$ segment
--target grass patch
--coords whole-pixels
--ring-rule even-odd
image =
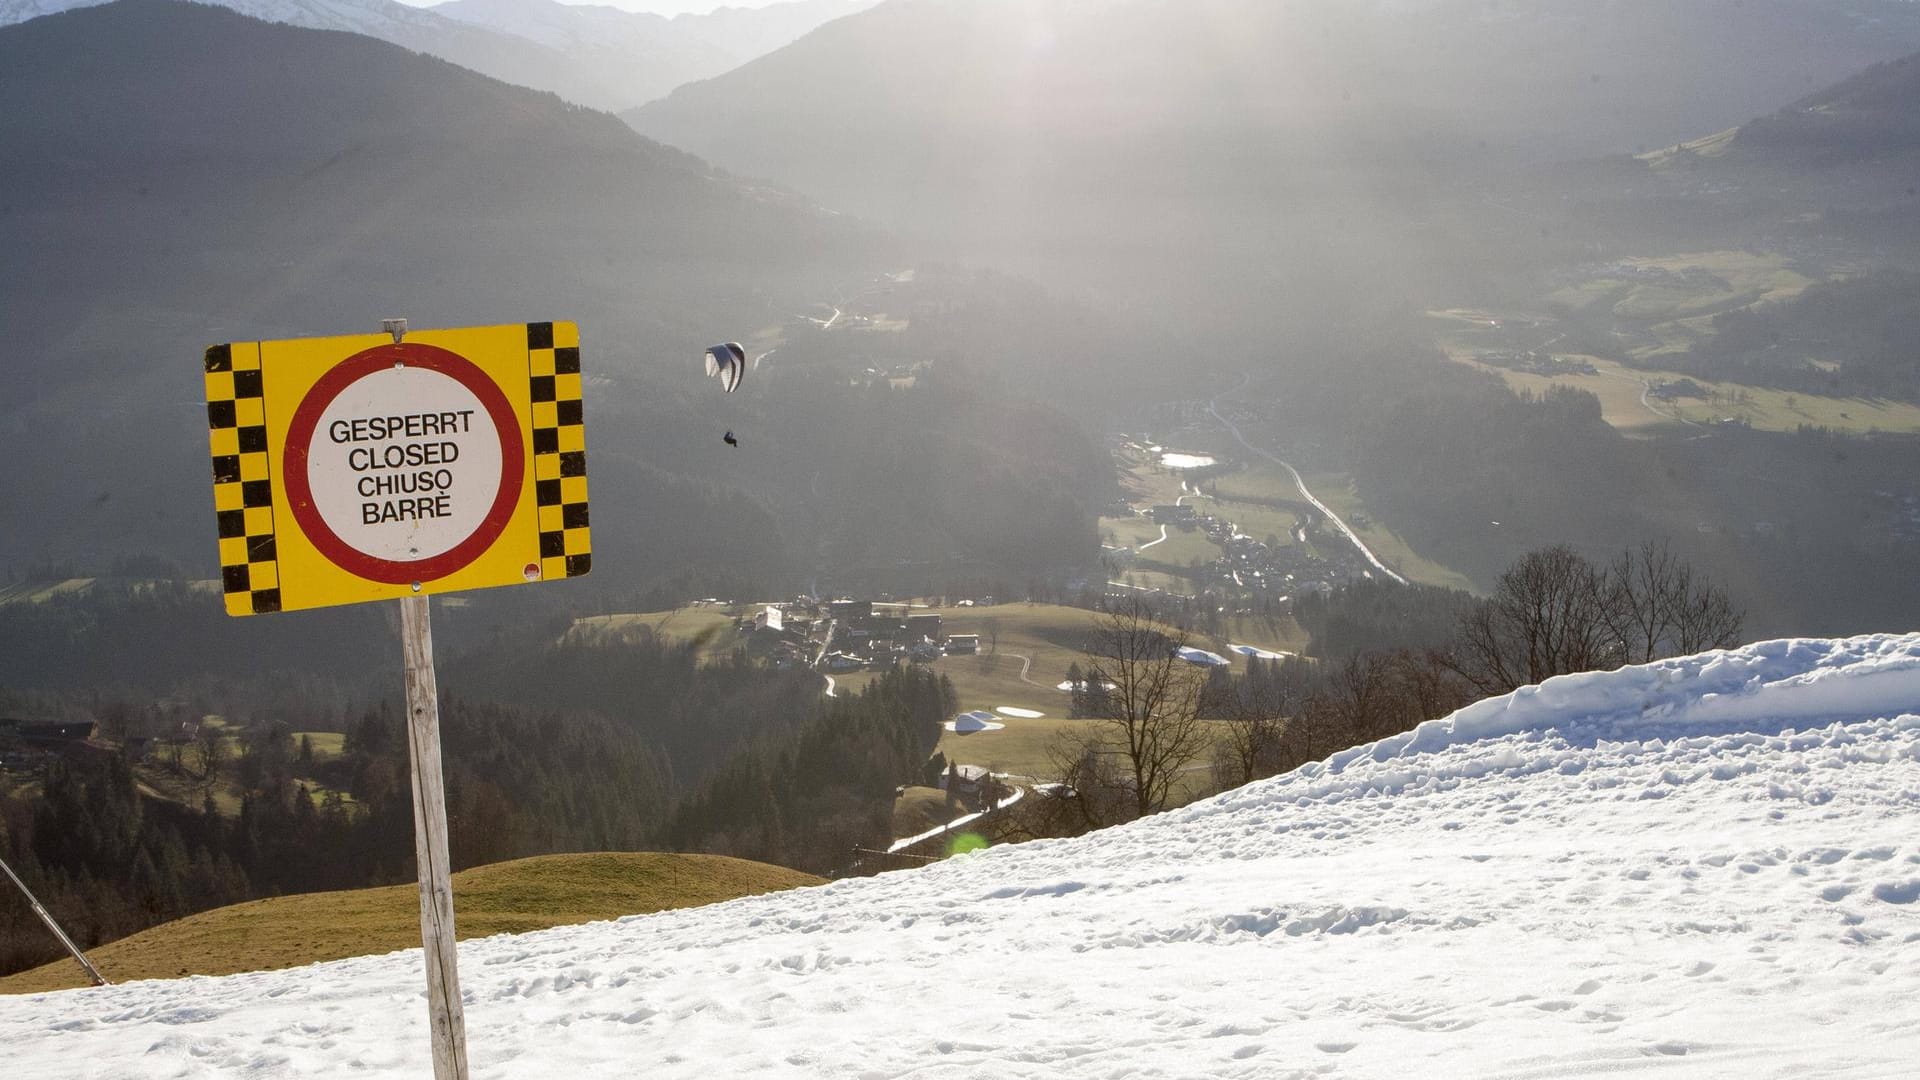
[[[88,951],[104,976],[116,982],[275,969],[420,947],[418,888],[408,885],[271,898],[203,912]],[[719,902],[744,896],[821,883],[821,879],[784,868],[718,856],[645,853],[598,853],[543,856],[470,869],[453,876],[457,937],[465,939],[528,931]],[[68,959],[0,979],[0,993],[29,993],[87,985],[79,967]]]
[[[892,822],[892,834],[895,839],[919,835],[944,824],[965,812],[958,804],[948,805],[946,792],[936,788],[915,786],[907,788],[895,801]]]
[[[336,732],[305,731],[292,733],[293,744],[297,752],[303,738],[308,740],[316,762],[337,758],[344,752],[344,733]]]
[[[1683,421],[1704,425],[1732,418],[1760,430],[1791,431],[1803,425],[1820,426],[1851,434],[1920,432],[1920,405],[1886,399],[1836,398],[1704,379],[1668,371],[1633,368],[1595,357],[1581,357],[1594,365],[1599,375],[1541,376],[1484,366],[1457,349],[1448,351],[1457,361],[1498,374],[1512,389],[1542,393],[1550,386],[1561,385],[1593,392],[1601,401],[1603,419],[1624,432],[1645,432],[1661,426],[1674,427]],[[1690,398],[1667,401],[1644,397],[1646,385],[1676,381],[1687,377],[1711,395],[1708,399]]]
[[[566,637],[574,641],[628,640],[645,632],[699,643],[702,660],[713,660],[729,655],[739,642],[734,617],[728,608],[703,606],[682,608],[661,612],[589,616],[575,620]]]

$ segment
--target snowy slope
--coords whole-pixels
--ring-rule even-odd
[[[1561,678],[1197,806],[1087,838],[991,851],[923,869],[681,912],[468,943],[460,951],[476,1077],[1304,1077],[1583,1077],[1646,1071],[1677,1077],[1914,1076],[1920,1031],[1920,636],[1777,642],[1615,672]],[[8,1077],[426,1075],[428,1063],[418,952],[408,952],[274,973],[0,999]]]

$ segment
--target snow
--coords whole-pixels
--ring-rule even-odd
[[[961,714],[945,725],[947,730],[957,733],[969,733],[1000,730],[1006,726],[996,721],[992,713],[981,710],[977,710]]]
[[[996,706],[995,712],[1008,717],[1027,719],[1037,719],[1046,716],[1043,712],[1012,706]]]
[[[921,868],[690,910],[462,943],[460,968],[474,1077],[867,1077],[1599,1077],[1645,1070],[1676,1077],[1911,1076],[1920,1037],[1920,635],[1779,641],[1609,673],[1562,677],[1184,809],[1079,839],[1000,848]],[[421,1077],[430,1071],[419,951],[415,950],[276,972],[0,998],[8,1077]]]
[[[1203,649],[1183,646],[1177,650],[1180,659],[1199,665],[1208,666],[1226,666],[1232,662],[1225,657]]]
[[[964,815],[919,834],[894,841],[888,848],[889,853],[901,851],[943,834],[962,832],[968,826],[986,815],[983,811]],[[996,811],[1016,804],[1026,793],[1025,788],[1016,788],[993,805]]]
[[[1216,459],[1210,456],[1172,452],[1161,452],[1159,460],[1164,467],[1176,469],[1202,468],[1216,464]]]
[[[1286,652],[1279,652],[1262,649],[1254,646],[1242,644],[1234,644],[1229,646],[1230,651],[1252,658],[1269,661],[1287,658],[1296,654]]]

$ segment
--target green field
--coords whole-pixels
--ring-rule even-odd
[[[1786,255],[1737,251],[1711,251],[1653,258],[1625,258],[1547,296],[1548,307],[1567,313],[1590,313],[1601,309],[1620,319],[1651,325],[1709,315],[1762,302],[1774,302],[1798,295],[1815,280],[1791,268]]]
[[[1488,352],[1530,347],[1553,353],[1555,318],[1536,315],[1515,317],[1520,330],[1501,329],[1501,314],[1466,310],[1430,311],[1442,347],[1454,360],[1498,374],[1513,390],[1540,393],[1553,386],[1569,386],[1593,393],[1600,399],[1605,420],[1622,431],[1737,421],[1761,430],[1790,431],[1807,424],[1852,434],[1920,432],[1920,405],[1881,399],[1827,397],[1681,375],[1663,366],[1714,334],[1713,316],[1737,309],[1764,306],[1795,298],[1818,281],[1780,253],[1712,251],[1653,258],[1620,259],[1547,296],[1547,306],[1563,314],[1611,320],[1632,345],[1626,350],[1634,366],[1576,353],[1558,355],[1593,364],[1595,375],[1534,375],[1481,364],[1475,357]],[[1645,394],[1648,386],[1677,381],[1689,377],[1707,391],[1708,397],[1664,400]],[[1683,147],[1663,149],[1645,158],[1656,164],[1686,154],[1712,155],[1724,146],[1724,133]]]
[[[999,716],[1004,730],[961,735],[945,732],[937,748],[952,761],[1023,775],[1043,775],[1049,768],[1044,747],[1063,726],[1079,722],[1063,719],[1070,706],[1069,695],[1057,689],[1071,665],[1082,661],[1085,638],[1099,616],[1081,608],[1021,603],[986,607],[929,607],[915,612],[941,614],[946,634],[980,634],[980,654],[945,656],[927,666],[951,679],[959,698],[959,711],[989,710],[1004,706],[1042,712],[1041,720]],[[1247,618],[1232,621],[1225,636],[1195,639],[1195,645],[1225,654],[1229,644],[1245,644],[1278,651],[1301,651],[1307,638],[1291,619],[1270,620]],[[668,634],[697,635],[707,623],[681,614],[672,619],[665,613],[600,617],[590,622],[608,626],[651,625]],[[875,674],[864,671],[835,675],[837,693],[858,692]],[[991,627],[998,627],[997,649]]]
[[[297,751],[303,737],[309,742],[316,761],[323,761],[340,756],[344,749],[344,734],[337,732],[293,732],[292,738]]]
[[[67,579],[27,581],[0,586],[0,604],[15,603],[38,603],[61,596],[83,594],[103,583],[118,584],[139,592],[153,588],[158,582],[153,579],[124,578],[76,577]],[[188,587],[196,591],[219,595],[220,582],[211,579],[188,582]]]
[[[1164,541],[1160,539],[1162,527],[1145,516],[1128,518],[1100,518],[1098,524],[1104,542],[1133,547],[1139,561],[1184,570],[1194,558],[1205,564],[1209,564],[1223,557],[1224,552],[1201,530],[1166,526]],[[1187,501],[1203,514],[1208,512],[1203,507],[1208,500],[1189,496]]]
[[[735,619],[730,608],[704,606],[681,608],[663,612],[590,616],[576,620],[568,632],[569,637],[578,640],[616,640],[624,636],[647,631],[689,641],[700,641],[703,656],[713,658],[726,655],[736,647]]]
[[[277,897],[204,912],[89,950],[90,959],[111,982],[268,970],[420,947],[418,886],[410,885]],[[819,878],[784,868],[717,856],[644,853],[599,853],[545,856],[469,869],[453,876],[457,933],[461,939],[527,931],[719,902],[744,896],[821,883]],[[86,986],[85,976],[72,960],[64,960],[0,979],[0,993],[27,993]]]
[[[1303,478],[1316,497],[1342,517],[1382,562],[1411,581],[1475,592],[1472,581],[1458,572],[1420,556],[1402,539],[1375,520],[1364,525],[1356,524],[1356,515],[1367,514],[1367,508],[1345,473],[1303,473]]]
[[[1553,386],[1562,385],[1593,392],[1601,401],[1603,419],[1622,431],[1642,430],[1661,425],[1710,424],[1733,418],[1760,430],[1791,431],[1805,424],[1856,434],[1873,432],[1920,433],[1920,405],[1884,399],[1834,398],[1704,379],[1668,371],[1633,368],[1595,357],[1582,357],[1598,369],[1599,375],[1540,376],[1492,367],[1472,360],[1469,351],[1455,347],[1447,350],[1457,361],[1498,374],[1511,388],[1538,394]],[[1667,401],[1643,396],[1647,384],[1672,382],[1688,377],[1710,395],[1707,399],[1689,398]]]
[[[1381,561],[1411,581],[1473,591],[1473,583],[1461,573],[1419,555],[1410,545],[1375,519],[1344,473],[1308,472],[1301,475],[1314,495],[1343,518]],[[1221,496],[1220,501],[1202,500],[1203,511],[1234,521],[1242,532],[1264,541],[1272,534],[1288,545],[1297,518],[1292,512],[1267,505],[1278,501],[1306,507],[1290,474],[1280,466],[1258,458],[1247,469],[1221,478],[1213,486]]]

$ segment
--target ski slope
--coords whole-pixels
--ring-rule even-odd
[[[927,868],[685,911],[464,943],[459,951],[475,1077],[1073,1077],[1890,1077],[1915,1075],[1920,1036],[1920,635],[1773,642],[1615,672],[1559,678],[1202,804],[1088,837],[987,851]],[[279,972],[0,999],[7,1077],[418,1077],[430,1074],[420,959],[416,950]]]

